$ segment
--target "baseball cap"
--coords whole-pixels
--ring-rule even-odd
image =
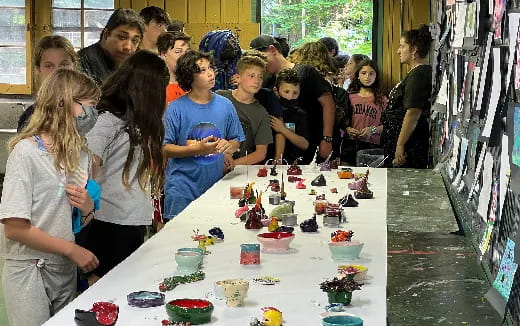
[[[250,41],[250,48],[252,49],[259,50],[263,50],[272,45],[279,49],[280,45],[279,44],[272,36],[266,35],[260,35]]]

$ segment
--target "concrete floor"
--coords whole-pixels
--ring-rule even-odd
[[[496,326],[500,325],[501,319],[498,314],[483,297],[490,286],[482,269],[477,262],[475,251],[468,238],[450,233],[457,230],[457,224],[440,175],[429,170],[415,170],[393,169],[388,171],[388,213],[387,217],[388,229],[388,276],[387,295],[388,325],[394,326],[421,325],[475,325]]]
[[[393,169],[388,172],[388,277],[387,295],[388,325],[394,326],[441,325],[472,325],[499,326],[501,319],[493,308],[482,297],[488,289],[489,285],[481,268],[477,263],[475,252],[469,241],[464,237],[449,233],[457,230],[457,225],[440,174],[431,171]],[[0,281],[0,326],[8,326],[5,310],[5,305]],[[0,273],[3,264],[0,258]]]

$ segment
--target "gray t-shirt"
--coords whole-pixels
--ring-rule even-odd
[[[246,140],[241,143],[239,151],[233,155],[234,159],[242,157],[246,155],[246,149],[248,154],[256,151],[256,145],[267,145],[273,143],[273,139],[270,124],[270,118],[265,108],[257,101],[249,104],[241,103],[234,98],[231,90],[218,90],[217,94],[221,95],[227,98],[231,101],[235,108],[239,117],[245,136]]]
[[[39,149],[35,143],[28,139],[24,139],[18,143],[8,157],[0,207],[0,221],[6,218],[21,218],[29,220],[31,224],[52,236],[64,239],[73,242],[74,238],[72,230],[72,207],[68,202],[65,190],[65,183],[72,183],[85,185],[88,177],[88,167],[89,161],[86,152],[81,158],[79,172],[74,176],[68,176],[55,168],[54,156]],[[0,232],[2,247],[2,255],[4,259],[25,260],[47,259],[49,263],[60,264],[71,264],[67,257],[61,255],[42,252],[28,247],[19,242],[8,239],[4,236],[4,225],[0,224]]]
[[[141,155],[140,146],[135,147],[134,157],[130,166],[129,177],[129,189],[123,185],[122,176],[124,167],[130,147],[129,134],[125,131],[126,123],[111,113],[107,112],[100,114],[94,127],[87,135],[88,146],[91,151],[102,159],[102,164],[99,174],[96,179],[102,190],[100,208],[95,215],[95,219],[102,221],[123,225],[151,225],[153,210],[149,191],[144,191],[140,188],[136,173]]]

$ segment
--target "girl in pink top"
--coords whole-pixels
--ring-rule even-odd
[[[388,101],[386,97],[382,95],[379,86],[379,76],[376,63],[372,60],[365,60],[360,63],[348,90],[349,96],[349,105],[345,127],[345,137],[342,148],[342,160],[351,165],[355,165],[356,159],[356,155],[359,150],[378,148],[380,143],[380,138],[383,128],[381,120],[382,112],[386,108]]]

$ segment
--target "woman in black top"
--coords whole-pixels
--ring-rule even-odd
[[[429,142],[429,119],[431,104],[432,78],[432,67],[427,64],[427,57],[432,40],[428,26],[422,25],[417,29],[408,31],[403,34],[400,41],[400,46],[397,52],[400,57],[400,62],[409,65],[411,69],[403,80],[393,88],[389,95],[389,105],[383,114],[383,127],[382,142],[386,158],[385,165],[390,167],[426,168],[428,164]]]

